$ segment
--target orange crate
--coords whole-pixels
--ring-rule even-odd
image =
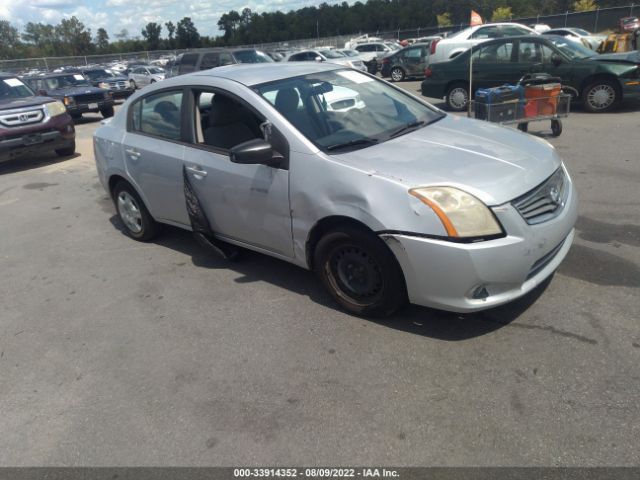
[[[557,83],[550,83],[552,84],[532,85],[525,87],[525,95],[526,101],[524,111],[525,117],[546,116],[555,115],[557,110],[558,98],[561,92],[561,84]]]

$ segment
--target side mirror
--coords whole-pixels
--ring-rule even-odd
[[[315,56],[315,61],[317,62],[321,62],[323,61],[322,57],[318,56],[316,58]]]
[[[273,167],[278,167],[283,158],[280,154],[274,151],[270,143],[262,139],[254,139],[242,143],[230,149],[230,158],[231,162],[241,164],[261,164]]]
[[[559,65],[563,63],[563,59],[557,54],[553,54],[551,57],[551,62],[554,66],[558,67]]]

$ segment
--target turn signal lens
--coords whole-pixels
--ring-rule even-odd
[[[66,97],[65,95],[64,100],[64,105],[71,105],[75,104],[75,101],[73,97]]]
[[[475,197],[461,190],[451,187],[439,186],[437,187],[422,187],[410,189],[409,193],[431,208],[441,221],[449,237],[458,238],[468,238],[498,235],[503,233],[501,227],[492,212],[485,204]]]

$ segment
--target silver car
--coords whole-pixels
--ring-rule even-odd
[[[547,141],[510,129],[445,113],[414,96],[368,74],[325,63],[292,62],[287,64],[235,65],[173,78],[134,94],[112,120],[104,122],[94,135],[95,158],[100,180],[112,198],[129,236],[146,242],[159,233],[159,224],[165,223],[193,231],[198,241],[229,258],[241,247],[261,252],[316,272],[331,295],[348,313],[384,317],[401,308],[406,302],[458,312],[476,311],[509,302],[532,290],[555,271],[572,245],[577,209],[576,191],[570,176],[554,148]],[[329,109],[326,96],[337,89],[353,90],[364,108]]]
[[[129,73],[128,77],[135,89],[161,81],[165,79],[165,70],[159,67],[149,66],[139,66],[133,68]]]

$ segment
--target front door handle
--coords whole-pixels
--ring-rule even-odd
[[[127,149],[125,150],[129,157],[133,160],[138,160],[141,154],[137,151],[136,150],[131,148],[132,149]]]
[[[200,179],[207,176],[207,171],[201,169],[197,167],[185,167],[188,171],[192,173],[197,179]]]

